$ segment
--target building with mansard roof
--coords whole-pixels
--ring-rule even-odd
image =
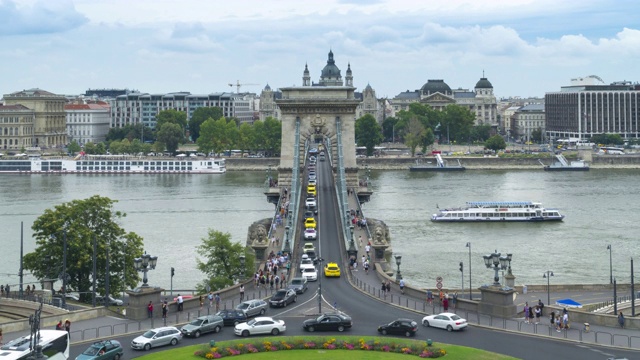
[[[410,104],[416,102],[428,105],[437,110],[443,110],[447,105],[454,104],[467,107],[476,116],[475,125],[481,125],[486,124],[491,125],[497,132],[499,128],[497,106],[497,100],[493,92],[493,86],[489,80],[483,76],[475,85],[474,91],[460,88],[452,90],[450,86],[441,79],[430,79],[418,90],[402,92],[390,100],[392,111],[392,117],[399,111],[404,110],[408,110]]]

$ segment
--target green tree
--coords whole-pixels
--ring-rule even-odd
[[[56,206],[52,209],[47,209],[34,222],[32,227],[36,241],[36,249],[24,256],[24,265],[37,279],[56,279],[63,274],[63,244],[66,236],[67,248],[67,291],[76,291],[80,293],[83,300],[88,300],[92,291],[93,259],[93,241],[96,240],[97,246],[96,260],[97,266],[96,280],[99,293],[105,294],[107,249],[110,257],[109,285],[111,293],[122,292],[125,288],[133,288],[139,283],[139,277],[134,267],[134,258],[142,255],[143,239],[133,232],[127,232],[117,224],[126,214],[112,209],[116,201],[96,195],[88,199],[76,200]],[[126,280],[121,276],[126,265]]]
[[[266,156],[272,156],[275,154],[279,154],[281,150],[282,126],[280,121],[272,117],[267,117],[264,122],[264,145],[263,149],[265,150]]]
[[[416,149],[423,142],[426,130],[425,127],[420,120],[416,117],[409,120],[404,137],[405,145],[409,147],[411,153],[411,157],[415,155]]]
[[[535,143],[542,144],[544,141],[544,134],[541,128],[539,127],[538,127],[531,132],[531,141]]]
[[[153,149],[156,153],[161,154],[165,152],[166,146],[164,143],[160,141],[156,141],[153,145]]]
[[[168,123],[177,124],[183,132],[183,137],[185,131],[187,127],[187,116],[185,112],[178,111],[173,109],[166,110],[160,111],[156,117],[156,129],[161,129],[163,124]]]
[[[244,123],[240,125],[238,137],[238,148],[243,151],[256,151],[254,136],[253,126],[247,123]]]
[[[472,127],[471,132],[470,138],[466,140],[478,141],[483,142],[490,138],[491,134],[491,126],[488,124],[481,124],[483,125],[479,125]]]
[[[112,154],[119,154],[123,153],[123,146],[121,141],[119,140],[114,140],[109,143],[109,152]]]
[[[506,143],[503,137],[499,135],[494,135],[485,142],[485,148],[488,149],[496,151],[501,150],[506,148]]]
[[[382,130],[376,119],[371,114],[367,114],[356,120],[355,127],[355,139],[358,146],[365,146],[366,150],[367,156],[372,156],[376,145],[380,144],[383,140]]]
[[[101,142],[97,144],[95,148],[95,154],[102,155],[106,154],[106,147],[104,143],[105,142]]]
[[[81,147],[80,146],[76,140],[73,140],[68,146],[68,152],[71,154],[75,154],[80,152],[81,151]]]
[[[445,107],[442,114],[441,130],[442,138],[447,135],[449,141],[453,141],[465,143],[467,142],[471,134],[471,130],[474,125],[475,115],[466,107],[454,104],[452,104]]]
[[[179,144],[183,143],[184,137],[183,129],[178,124],[174,123],[163,123],[157,132],[157,137],[158,141],[163,143],[166,147],[167,151],[174,154],[178,148]]]
[[[84,150],[86,154],[96,154],[96,144],[92,142],[86,142],[84,146]]]
[[[394,117],[389,117],[384,120],[382,124],[383,134],[384,139],[392,142],[396,140],[393,138],[398,136],[401,129],[397,126],[400,120]]]
[[[209,119],[200,126],[200,136],[197,142],[199,151],[206,153],[213,152],[217,154],[225,150],[230,150],[234,143],[238,137],[238,130],[234,121],[228,121],[223,117],[217,120]]]
[[[205,121],[209,119],[217,120],[223,116],[222,108],[217,107],[200,107],[194,111],[188,123],[189,130],[192,141],[196,142],[200,134],[200,128],[201,124]]]
[[[253,274],[255,259],[253,253],[244,246],[239,243],[232,243],[230,239],[232,235],[209,229],[208,233],[208,237],[202,239],[202,243],[198,248],[198,254],[205,260],[197,259],[197,267],[201,272],[205,273],[207,277],[198,288],[201,291],[209,285],[213,291],[221,289],[234,284],[237,281],[245,279]],[[240,260],[241,255],[245,255],[245,265],[243,270]]]

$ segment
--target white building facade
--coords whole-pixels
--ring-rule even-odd
[[[105,103],[99,103],[95,104],[69,104],[65,105],[67,136],[69,141],[75,141],[82,146],[90,142],[95,144],[105,141],[110,127],[110,118],[111,114],[109,105]]]

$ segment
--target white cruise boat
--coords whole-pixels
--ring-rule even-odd
[[[494,221],[498,222],[505,221],[530,222],[545,221],[562,221],[565,216],[560,214],[558,209],[550,208],[544,208],[541,203],[528,201],[512,202],[497,202],[483,201],[481,202],[467,202],[467,207],[444,209],[439,209],[438,213],[432,215],[431,221],[438,222],[481,222]]]
[[[164,158],[97,155],[88,155],[83,157],[69,158],[43,158],[37,157],[5,159],[0,157],[0,173],[33,174],[159,174],[164,173],[175,174],[179,173],[192,174],[221,174],[226,172],[225,159],[187,158]]]

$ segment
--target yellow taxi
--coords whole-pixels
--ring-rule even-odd
[[[325,277],[340,277],[340,269],[337,263],[330,262],[332,263],[327,263],[324,268],[324,273]]]
[[[306,229],[307,228],[316,229],[317,225],[316,220],[313,218],[306,218],[304,224]]]
[[[307,190],[308,194],[314,196],[318,195],[317,194],[316,186],[314,185],[308,185]]]

